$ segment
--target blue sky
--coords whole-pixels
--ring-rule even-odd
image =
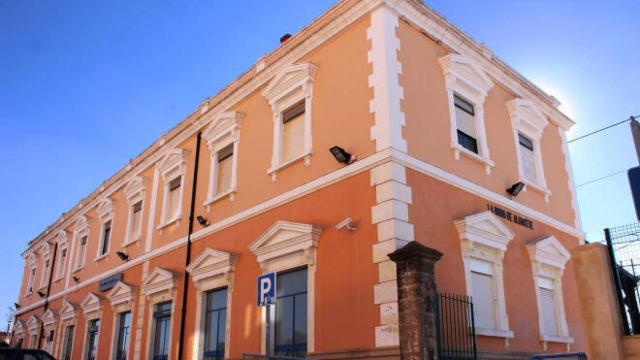
[[[0,316],[16,300],[23,264],[20,255],[26,243],[156,139],[194,110],[203,99],[213,95],[262,56],[277,46],[280,35],[295,32],[330,6],[334,1],[269,0],[227,1],[160,1],[0,0],[0,163],[3,167],[0,188],[5,190],[0,203],[0,265],[4,268],[0,289]],[[565,1],[435,0],[426,2],[498,55],[515,69],[563,101],[565,110],[577,121],[569,139],[632,115],[640,115],[640,67],[636,66],[640,55],[640,24],[635,17],[640,11],[640,1]],[[627,126],[621,126],[570,145],[577,185],[637,165]],[[636,221],[625,175],[618,175],[577,189],[585,231],[591,239],[598,240],[603,227]]]

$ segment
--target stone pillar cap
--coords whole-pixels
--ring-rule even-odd
[[[437,250],[427,247],[421,244],[416,241],[412,241],[403,247],[387,255],[392,261],[397,262],[408,259],[415,258],[422,258],[436,262],[441,258],[443,254]]]

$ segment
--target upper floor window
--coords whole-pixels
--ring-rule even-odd
[[[203,137],[207,142],[211,155],[211,166],[207,196],[205,204],[207,206],[221,198],[228,196],[233,200],[236,191],[237,177],[237,156],[240,132],[239,131],[241,114],[234,112],[226,112],[218,115],[204,132]]]
[[[167,153],[158,166],[164,182],[164,192],[160,227],[163,227],[180,219],[182,212],[182,205],[184,186],[185,162],[184,156],[187,151],[179,149],[174,149]]]
[[[27,292],[26,290],[27,295],[32,293],[36,274],[36,269],[35,264],[34,264],[30,266],[29,275],[27,285]]]
[[[272,159],[271,166],[267,172],[275,181],[276,171],[300,159],[304,159],[305,165],[309,164],[312,151],[312,118],[311,114],[313,78],[317,67],[310,63],[296,65],[291,65],[282,70],[269,84],[263,94],[272,107],[273,117],[273,134],[274,132]]]
[[[451,146],[453,150],[455,159],[459,159],[461,154],[465,155],[472,159],[480,162],[485,168],[488,175],[495,164],[490,157],[488,144],[485,131],[484,110],[484,105],[487,94],[493,86],[493,82],[480,66],[471,59],[461,55],[451,54],[439,59],[443,72],[448,96],[451,127]]]
[[[60,231],[56,240],[58,247],[58,255],[56,267],[55,276],[54,275],[55,280],[59,280],[63,278],[65,274],[66,270],[68,246],[67,245],[67,235],[66,231]]]
[[[455,111],[458,140],[458,144],[471,152],[478,154],[478,147],[476,137],[476,129],[474,115],[475,117],[475,112],[473,104],[472,104],[456,94],[454,96]]]
[[[503,260],[507,245],[515,237],[514,233],[490,212],[486,211],[481,213],[468,216],[463,219],[454,221],[462,244],[463,256],[467,294],[472,296],[474,303],[474,314],[476,333],[482,335],[509,338],[513,338],[513,333],[509,328],[504,291],[503,270]]]
[[[88,220],[85,216],[81,216],[77,221],[75,225],[74,234],[74,239],[76,248],[75,255],[74,270],[77,270],[83,267],[85,263],[86,257],[88,237],[89,236],[88,225]]]
[[[103,225],[101,241],[99,253],[99,257],[107,254],[108,253],[111,234],[111,227],[112,221],[108,219]]]
[[[542,135],[545,128],[549,122],[545,116],[531,100],[521,99],[510,100],[506,105],[510,114],[515,142],[517,151],[516,151],[518,162],[519,180],[525,183],[528,187],[540,192],[545,196],[545,200],[548,201],[551,194],[547,187],[542,160],[541,143]]]
[[[98,207],[97,212],[102,224],[97,255],[96,254],[96,259],[101,259],[107,255],[109,251],[110,247],[112,229],[113,221],[113,212],[114,214],[113,203],[111,199],[105,199],[100,203]]]
[[[130,181],[124,189],[124,193],[128,206],[128,211],[127,230],[123,245],[127,245],[140,240],[142,233],[143,205],[145,190],[145,179],[140,176],[136,176]]]
[[[42,259],[43,268],[41,273],[40,278],[39,288],[44,288],[47,284],[49,277],[51,269],[51,260],[50,262],[51,247],[49,243],[45,242],[40,248],[40,252]]]

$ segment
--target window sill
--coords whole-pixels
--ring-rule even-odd
[[[276,172],[289,166],[303,159],[305,166],[309,166],[310,163],[311,151],[308,151],[286,162],[278,164],[272,165],[272,167],[267,170],[267,174],[272,176],[272,181],[276,181]]]
[[[94,262],[97,262],[102,260],[108,257],[109,254],[107,253],[104,254],[99,256],[95,258],[94,257]]]
[[[233,201],[235,196],[236,191],[236,187],[220,194],[218,194],[208,199],[204,202],[203,206],[209,206],[214,203],[228,196],[229,196],[231,201]]]
[[[78,272],[84,268],[84,265],[80,265],[82,266],[79,266],[72,270],[72,273],[74,273]]]
[[[493,337],[508,338],[510,339],[515,337],[514,336],[513,331],[507,330],[490,329],[484,328],[477,328],[475,329],[476,335],[477,335]]]
[[[524,178],[520,178],[520,181],[526,184],[525,190],[525,192],[527,188],[530,188],[534,190],[543,194],[545,198],[545,202],[548,202],[551,195],[551,192],[546,186],[538,184]]]
[[[157,227],[157,230],[160,230],[170,225],[175,223],[179,223],[180,219],[180,215],[178,215],[178,216],[161,224]]]
[[[141,239],[141,237],[139,236],[134,240],[124,242],[121,246],[121,248],[125,248],[129,246],[139,242]]]
[[[59,281],[63,280],[64,277],[60,277],[55,279],[52,281],[55,283],[61,282]]]
[[[491,160],[473,152],[467,149],[456,143],[452,143],[451,146],[454,152],[454,156],[456,160],[460,160],[460,154],[461,154],[484,165],[486,174],[489,175],[493,167],[495,167],[495,163]]]
[[[544,342],[552,342],[556,343],[573,344],[575,340],[571,337],[567,336],[562,336],[546,335],[542,334],[541,336],[540,334],[540,340]]]

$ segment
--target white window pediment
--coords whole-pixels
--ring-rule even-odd
[[[203,137],[209,146],[231,134],[231,132],[239,126],[242,115],[237,112],[224,112],[217,115],[203,133]]]
[[[40,324],[40,320],[35,315],[31,315],[26,322],[28,330],[30,334],[34,334],[36,333],[38,329]]]
[[[17,320],[13,328],[13,331],[16,336],[22,335],[24,332],[24,324],[22,320]]]
[[[167,181],[174,177],[173,174],[184,174],[185,159],[187,151],[182,149],[174,149],[167,152],[167,153],[159,163],[158,165],[158,169],[163,177],[164,180]]]
[[[97,294],[93,293],[89,293],[86,298],[85,298],[81,304],[81,307],[85,316],[95,313],[99,311],[101,307],[101,299]]]
[[[68,235],[67,231],[63,230],[60,230],[57,234],[56,238],[56,242],[60,248],[61,247],[66,246],[68,237]]]
[[[171,292],[175,287],[175,273],[165,269],[161,268],[156,268],[154,271],[147,275],[147,277],[143,280],[142,287],[143,294],[146,296],[154,296],[163,294]]]
[[[225,112],[217,115],[204,132],[203,136],[211,153],[211,163],[209,175],[209,182],[207,195],[207,199],[204,205],[209,205],[213,202],[230,194],[232,200],[233,200],[237,185],[237,160],[240,132],[240,122],[242,118],[242,114],[237,112]],[[218,171],[218,152],[233,143],[233,150],[231,158],[231,174],[228,189],[217,189]]]
[[[51,309],[50,308],[43,314],[42,318],[43,324],[45,328],[55,327],[56,322],[57,324],[58,317],[56,313]]]
[[[74,229],[78,233],[88,229],[88,217],[84,215],[82,216],[80,216],[76,221]]]
[[[42,244],[39,248],[39,253],[43,258],[47,258],[50,256],[51,250],[51,243],[48,241],[46,241],[42,243]]]
[[[112,308],[116,306],[132,302],[134,295],[134,288],[121,281],[118,281],[111,290],[106,297],[110,300]]]
[[[25,260],[26,264],[30,267],[36,267],[36,257],[34,253],[32,252],[31,252],[26,255]]]
[[[126,199],[130,202],[131,199],[137,196],[143,196],[146,186],[146,179],[141,176],[135,176],[128,182],[123,191]]]
[[[299,88],[304,88],[312,82],[317,68],[313,63],[305,63],[304,64],[290,65],[286,67],[277,75],[270,82],[262,94],[270,103],[277,101]]]
[[[279,221],[274,224],[263,234],[248,247],[257,257],[257,259],[264,271],[277,271],[284,268],[292,268],[296,266],[309,265],[315,264],[315,250],[322,230],[312,225],[285,221]]]
[[[507,244],[512,240],[515,234],[497,218],[491,211],[486,211],[481,213],[465,217],[464,219],[455,221],[455,225],[462,240],[468,242],[480,244],[490,248],[498,250],[502,252],[506,251]]]
[[[210,283],[214,282],[218,282],[222,285],[229,283],[233,274],[238,255],[210,248],[206,248],[186,269],[191,276],[197,288],[213,288]]]
[[[113,215],[113,200],[109,198],[104,198],[99,204],[96,211],[100,219],[111,218]]]
[[[65,300],[60,311],[60,316],[61,320],[70,320],[75,318],[77,314],[77,305],[73,303],[66,300]]]
[[[473,100],[484,100],[488,92],[493,86],[493,82],[483,69],[472,60],[466,56],[455,54],[450,54],[438,59],[443,70],[447,87],[455,87],[466,96],[470,97]]]
[[[560,270],[563,270],[567,261],[569,260],[571,256],[569,252],[560,242],[555,236],[550,236],[545,238],[544,238],[528,244],[527,249],[532,260],[540,264],[556,268]]]

